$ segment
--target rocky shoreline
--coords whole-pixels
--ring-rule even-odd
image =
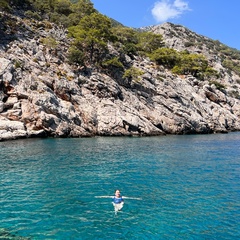
[[[156,66],[149,59],[137,56],[133,58],[124,55],[125,63],[140,69],[144,74],[139,78],[134,80],[124,79],[118,71],[114,75],[101,72],[93,66],[83,69],[69,65],[66,58],[69,40],[64,29],[53,26],[46,29],[37,22],[32,23],[17,17],[15,20],[19,30],[14,33],[16,38],[2,36],[0,47],[0,141],[23,138],[42,137],[82,137],[105,136],[151,136],[171,134],[198,134],[221,133],[240,130],[240,100],[230,94],[235,88],[239,89],[240,77],[224,68],[217,59],[213,61],[214,56],[208,55],[214,68],[222,72],[221,82],[227,87],[223,90],[219,90],[214,84],[196,79],[192,76],[181,76],[175,75],[163,67]],[[52,48],[43,44],[42,39],[50,36],[57,40],[57,47]]]

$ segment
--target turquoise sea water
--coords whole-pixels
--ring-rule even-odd
[[[177,136],[133,138],[123,137],[110,138],[68,139],[33,139],[4,142],[0,142],[0,235],[0,239],[20,239],[85,239],[204,239],[240,239],[240,133],[229,134]],[[115,215],[110,198],[95,198],[95,196],[112,195],[118,187],[124,196],[142,198],[143,201],[126,199],[122,211]]]

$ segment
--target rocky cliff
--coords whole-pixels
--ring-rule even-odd
[[[235,73],[223,67],[221,60],[206,43],[211,40],[196,34],[183,27],[167,23],[162,25],[152,27],[148,30],[162,34],[167,45],[178,50],[184,49],[191,36],[200,44],[188,47],[189,51],[200,52],[206,56],[214,69],[221,73],[220,81],[226,88],[220,89],[206,81],[197,79],[192,76],[183,76],[175,75],[163,67],[157,66],[148,59],[138,56],[132,58],[124,56],[126,63],[139,69],[145,74],[134,80],[125,79],[116,72],[114,77],[101,72],[93,66],[83,69],[69,65],[66,57],[69,41],[66,30],[49,23],[34,21],[2,13],[2,18],[9,17],[13,23],[10,29],[2,25],[0,31],[0,140],[34,137],[46,137],[50,136],[59,137],[114,136],[148,136],[170,134],[184,134],[240,131],[240,106],[239,93],[240,77]],[[53,47],[49,44],[44,43],[43,39],[51,39],[52,37],[57,41],[57,45]],[[114,47],[109,47],[114,53]],[[199,41],[205,38],[205,42]]]

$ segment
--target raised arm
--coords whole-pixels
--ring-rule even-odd
[[[129,197],[123,196],[121,197],[124,199],[137,200],[142,200],[142,198]]]

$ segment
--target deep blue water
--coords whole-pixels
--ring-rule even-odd
[[[0,234],[3,230],[9,234],[30,239],[160,239],[217,239],[240,239],[240,133],[229,134],[176,136],[133,138],[123,137],[110,138],[68,139],[35,139],[0,142]],[[123,210],[115,216],[111,199],[93,197],[104,195],[112,195],[118,187],[124,196],[142,198],[142,201],[126,199]]]

